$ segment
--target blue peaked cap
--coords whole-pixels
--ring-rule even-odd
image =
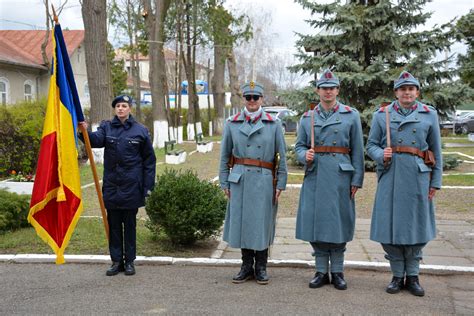
[[[263,96],[264,89],[262,85],[256,82],[252,81],[248,82],[241,86],[241,91],[242,89],[243,96],[250,95],[256,95]]]
[[[112,107],[115,108],[116,104],[119,103],[128,103],[131,107],[133,103],[133,99],[131,96],[127,95],[123,94],[125,95],[120,95],[114,98],[114,99],[112,102]]]
[[[328,69],[326,69],[322,74],[318,80],[317,79],[316,86],[317,88],[332,87],[339,87],[340,83],[338,78]]]
[[[420,88],[420,84],[418,80],[413,75],[406,71],[402,71],[399,77],[399,78],[394,81],[394,90],[395,90],[403,86],[409,85],[412,86],[416,86],[419,90]]]

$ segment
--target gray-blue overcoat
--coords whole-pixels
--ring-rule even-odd
[[[277,209],[277,205],[273,205],[273,194],[272,171],[265,168],[235,164],[231,171],[227,165],[231,155],[240,158],[256,159],[272,163],[277,152],[280,156],[276,188],[282,190],[286,188],[287,175],[286,158],[286,148],[281,123],[263,110],[261,118],[253,125],[246,121],[244,111],[226,120],[221,146],[219,178],[222,189],[230,189],[231,196],[228,203],[225,221],[223,238],[232,247],[259,250],[267,249],[273,242],[275,231],[275,224]]]
[[[374,113],[372,124],[368,139],[367,148],[368,155],[377,163],[377,172],[378,184],[372,216],[370,239],[381,243],[407,245],[425,243],[436,237],[434,204],[428,199],[429,187],[441,189],[442,173],[442,161],[440,131],[437,114],[434,108],[417,102],[416,108],[409,116],[404,116],[395,111],[393,102],[387,107],[390,117],[391,146],[409,146],[417,148],[422,151],[431,150],[435,154],[436,163],[433,168],[426,165],[422,158],[410,154],[400,153],[394,153],[390,163],[385,167],[383,161],[383,151],[386,146],[386,123],[384,107]]]
[[[328,153],[316,153],[313,162],[308,165],[305,158],[306,152],[311,146],[311,111],[304,114],[300,122],[295,148],[298,160],[305,165],[305,175],[303,185],[301,189],[297,218],[296,233],[296,238],[311,242],[317,241],[321,242],[340,243],[352,240],[355,226],[355,206],[354,201],[351,197],[351,186],[362,187],[364,175],[364,160],[363,139],[360,118],[358,111],[348,106],[338,103],[334,113],[325,122],[316,109],[314,112],[314,125],[315,145],[346,147],[350,148],[350,154]]]

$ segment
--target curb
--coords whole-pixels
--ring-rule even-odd
[[[158,256],[154,257],[137,256],[135,262],[139,264],[148,265],[164,265],[193,266],[236,267],[241,265],[241,259],[199,258],[185,258],[163,257]],[[0,263],[49,263],[54,264],[56,257],[55,255],[41,254],[19,254],[15,255],[0,255]],[[474,274],[474,267],[420,264],[421,273],[438,275],[461,274]],[[64,255],[65,259],[67,263],[95,264],[106,264],[110,263],[110,257],[107,255]],[[389,263],[381,262],[353,261],[345,261],[344,266],[349,269],[360,270],[386,271],[390,271]],[[268,261],[268,267],[275,267],[314,268],[314,260],[279,260],[273,259]],[[217,256],[216,252],[223,251],[218,249],[212,254]]]

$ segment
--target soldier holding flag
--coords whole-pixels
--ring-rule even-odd
[[[432,107],[423,104],[416,100],[420,92],[420,82],[405,70],[394,83],[394,90],[397,100],[375,112],[367,144],[368,155],[377,163],[377,172],[378,184],[372,216],[370,239],[381,243],[391,267],[393,278],[386,290],[390,294],[398,293],[405,286],[413,295],[423,296],[425,292],[419,283],[419,262],[422,258],[422,249],[436,234],[433,198],[437,190],[441,189],[442,167],[441,144],[439,125],[436,110]]]
[[[240,272],[233,278],[233,283],[241,283],[255,277],[258,284],[267,284],[269,280],[266,270],[269,246],[273,243],[278,199],[281,192],[286,186],[287,174],[285,154],[286,148],[281,123],[262,108],[263,100],[263,86],[255,82],[249,82],[242,87],[246,105],[243,111],[228,119],[225,125],[222,139],[221,148],[219,178],[221,187],[229,199],[225,221],[223,240],[228,242],[231,247],[241,248],[242,258],[242,264]]]

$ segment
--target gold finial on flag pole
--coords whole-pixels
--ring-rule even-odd
[[[52,3],[51,5],[53,13],[53,19],[55,22],[55,24],[59,24],[58,19],[58,15],[57,17],[56,12]]]

